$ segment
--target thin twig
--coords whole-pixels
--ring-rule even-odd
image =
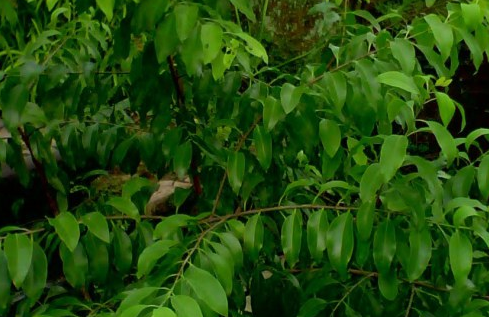
[[[414,284],[412,285],[411,294],[409,300],[407,309],[406,310],[405,317],[409,317],[409,316],[411,309],[414,298],[415,291],[416,289]]]
[[[374,273],[369,273],[371,274],[366,275],[346,291],[346,292],[340,300],[333,309],[330,315],[330,316],[334,316],[336,311],[340,306],[346,299],[351,293],[354,290],[359,286],[365,281],[373,277]]]

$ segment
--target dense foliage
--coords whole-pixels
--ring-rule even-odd
[[[0,315],[31,316],[325,316],[489,316],[489,244],[488,220],[489,158],[484,141],[489,129],[466,124],[464,107],[451,97],[450,89],[460,67],[469,59],[475,72],[486,62],[489,52],[488,1],[380,1],[353,5],[347,1],[306,1],[299,11],[294,1],[199,0],[194,1],[140,0],[1,0],[0,5],[0,103],[2,120],[11,137],[0,139],[0,164],[13,168],[20,183],[27,188],[41,188],[42,204],[22,208],[22,202],[0,205],[4,226],[0,228]],[[172,172],[180,179],[191,177],[193,188],[175,188],[172,210],[160,215],[144,210],[158,178]],[[89,180],[109,173],[131,173],[119,190],[96,191]],[[30,172],[23,157],[26,152],[32,156],[34,170]],[[296,27],[288,33],[279,28],[288,22]]]

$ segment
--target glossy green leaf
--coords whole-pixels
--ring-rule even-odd
[[[153,235],[155,239],[171,239],[178,230],[180,228],[186,226],[194,220],[191,216],[184,214],[176,214],[170,216],[163,219],[157,224],[155,229]]]
[[[242,267],[243,263],[243,252],[240,241],[236,237],[233,233],[229,232],[224,232],[219,234],[219,237],[223,245],[224,245],[228,248],[232,255],[235,267],[238,269]]]
[[[415,83],[413,78],[408,76],[403,73],[396,71],[387,71],[377,76],[377,80],[381,83],[390,86],[402,89],[413,94],[419,94],[419,91]]]
[[[159,240],[144,249],[140,255],[138,259],[137,270],[137,278],[139,279],[143,276],[149,274],[154,267],[157,262],[171,250],[169,249],[178,243],[176,241],[168,240]]]
[[[174,311],[167,307],[160,307],[152,311],[152,317],[177,317],[177,316]]]
[[[230,0],[231,3],[235,6],[237,10],[244,14],[251,22],[256,22],[256,18],[254,12],[252,8],[252,4],[248,1],[244,0]]]
[[[350,213],[343,213],[332,221],[329,227],[326,242],[328,256],[332,265],[342,276],[346,276],[348,264],[352,256],[354,247],[353,226],[353,219]]]
[[[78,243],[74,251],[70,251],[64,243],[61,243],[59,250],[60,256],[63,263],[63,272],[69,284],[75,288],[80,288],[85,286],[87,276],[89,267],[88,264],[88,259],[85,251],[82,244]]]
[[[179,38],[182,42],[187,39],[194,28],[197,22],[198,16],[198,8],[196,5],[186,4],[182,3],[175,6],[174,11],[175,16],[176,20],[176,32]]]
[[[122,196],[126,198],[130,198],[136,193],[140,191],[144,188],[146,187],[150,187],[154,186],[154,182],[146,178],[145,178],[137,176],[136,177],[132,177],[123,184],[122,191]]]
[[[341,111],[345,103],[347,94],[347,89],[348,85],[344,74],[338,71],[333,73],[329,72],[325,74],[322,80],[320,81],[321,85],[325,87],[327,97],[330,98],[337,111]]]
[[[27,104],[29,97],[29,93],[27,89],[24,84],[20,84],[8,90],[3,90],[1,96],[0,100],[2,104],[2,118],[4,122],[6,127],[11,127],[14,129],[21,124],[22,120],[22,114]]]
[[[175,152],[173,160],[173,165],[174,171],[179,179],[184,179],[190,166],[192,158],[192,144],[188,141],[178,146]]]
[[[228,316],[228,303],[226,294],[222,286],[215,277],[208,272],[192,265],[184,272],[184,277],[186,281],[191,287],[198,297],[208,305],[210,309],[221,315]]]
[[[475,180],[476,170],[472,165],[470,165],[460,169],[452,179],[451,178],[452,184],[452,192],[454,197],[470,197],[469,193]]]
[[[453,32],[451,28],[450,24],[442,22],[439,16],[434,14],[430,14],[424,17],[425,20],[428,24],[433,34],[437,48],[438,48],[441,54],[442,62],[446,61],[446,60],[450,55],[451,50],[454,42]]]
[[[389,272],[392,261],[396,252],[396,237],[394,225],[392,223],[388,218],[380,224],[377,229],[374,235],[373,246],[373,257],[375,265],[377,268],[379,273],[387,274]]]
[[[30,268],[33,256],[33,245],[32,240],[25,235],[21,234],[8,234],[4,242],[4,250],[7,261],[10,277],[16,288],[20,288],[26,277]]]
[[[171,301],[172,305],[176,312],[178,317],[203,317],[202,312],[196,300],[189,296],[185,295],[177,295],[172,297],[171,296]]]
[[[450,133],[447,129],[437,122],[431,121],[426,122],[433,133],[441,149],[447,160],[447,165],[450,166],[458,155],[458,150],[454,139]]]
[[[97,5],[105,15],[109,21],[111,21],[113,17],[114,6],[115,4],[115,0],[96,0]]]
[[[455,105],[453,101],[447,94],[440,92],[435,92],[435,94],[439,110],[440,116],[442,120],[444,126],[447,127],[453,117],[453,116],[455,112]]]
[[[384,178],[384,182],[388,182],[389,180],[393,178],[398,169],[402,166],[405,158],[408,145],[408,140],[406,136],[400,135],[390,135],[385,138],[381,149],[380,156],[380,171]]]
[[[33,246],[32,263],[29,269],[27,276],[22,285],[22,288],[26,295],[35,303],[42,295],[46,285],[48,273],[48,264],[46,255],[42,249],[37,242],[33,242]]]
[[[320,312],[324,310],[328,304],[329,303],[325,300],[320,298],[309,298],[301,307],[299,313],[297,317],[313,317],[318,316]]]
[[[325,151],[330,157],[334,157],[338,150],[340,146],[342,135],[339,126],[335,121],[326,119],[322,119],[319,124],[319,133],[323,147],[324,147]]]
[[[137,317],[143,310],[148,308],[149,307],[151,306],[147,305],[135,305],[133,306],[128,308],[122,312],[119,316],[122,317]]]
[[[296,108],[300,101],[303,92],[303,88],[301,87],[296,87],[293,85],[289,83],[285,83],[282,87],[280,92],[281,104],[285,113],[285,114],[289,114],[291,112]]]
[[[227,168],[228,177],[231,187],[235,194],[238,194],[240,189],[242,185],[245,172],[245,157],[243,153],[239,152],[231,152],[228,157]]]
[[[470,147],[475,141],[478,137],[489,135],[489,129],[484,128],[480,128],[474,130],[467,135],[465,143],[465,148],[468,150]]]
[[[482,159],[477,169],[477,181],[479,189],[480,192],[483,199],[486,200],[489,198],[489,155],[485,155]]]
[[[131,267],[132,261],[132,244],[131,240],[125,231],[124,231],[117,226],[113,228],[114,236],[112,243],[114,255],[114,264],[117,270],[122,273],[127,273]]]
[[[480,216],[474,208],[466,205],[467,206],[462,206],[457,209],[453,216],[453,224],[454,224],[457,229],[461,226],[465,226],[465,219],[470,218],[468,217]]]
[[[158,24],[156,31],[154,40],[157,59],[160,64],[166,61],[167,57],[172,54],[180,43],[179,38],[176,33],[176,19],[174,14],[168,14],[163,21]]]
[[[9,274],[8,265],[7,259],[3,250],[0,250],[0,312],[7,308],[10,301],[11,293],[11,279]]]
[[[294,267],[298,261],[301,248],[302,240],[302,219],[300,214],[296,209],[292,214],[287,217],[286,218],[282,226],[281,235],[281,243],[285,258],[290,267]]]
[[[214,23],[205,23],[201,28],[201,40],[203,47],[203,60],[205,64],[209,63],[218,56],[222,46],[223,32],[222,28],[218,25]]]
[[[224,256],[211,252],[205,252],[212,265],[214,273],[225,292],[226,296],[230,296],[232,292],[233,286],[233,281],[234,271],[233,266],[234,264],[231,257],[231,260],[229,260]]]
[[[244,248],[250,261],[255,261],[258,259],[260,251],[263,245],[264,229],[263,222],[262,224],[261,216],[258,214],[249,219],[246,224],[244,233],[243,237],[244,241]]]
[[[379,273],[378,277],[378,281],[379,289],[382,295],[387,299],[392,301],[393,300],[397,297],[398,293],[398,286],[399,282],[396,277],[395,270],[392,269],[384,273]]]
[[[128,216],[133,219],[139,221],[140,217],[140,215],[139,211],[137,207],[130,199],[123,197],[112,197],[105,203],[108,205],[113,207],[117,210]]]
[[[449,254],[450,266],[456,282],[458,284],[464,284],[471,270],[473,253],[472,252],[472,245],[468,237],[463,233],[458,230],[450,237],[449,244]]]
[[[356,224],[359,238],[365,241],[369,239],[372,231],[374,218],[375,214],[375,206],[373,201],[363,203],[358,210],[356,220]]]
[[[323,209],[312,212],[307,223],[307,238],[308,248],[311,255],[315,262],[320,263],[323,258],[324,252],[326,249],[326,242],[328,231],[329,225],[327,216],[327,212]]]
[[[108,225],[106,218],[99,212],[92,212],[82,216],[82,221],[88,228],[89,232],[90,232],[104,242],[109,243],[110,239]]]
[[[414,281],[421,277],[423,273],[426,269],[428,265],[431,258],[432,252],[432,247],[431,236],[430,232],[428,228],[424,228],[423,230],[419,231],[415,230],[411,231],[409,236],[410,252],[409,260],[407,270],[408,277],[410,281]]]
[[[483,14],[479,3],[462,3],[461,6],[462,16],[466,25],[472,30],[477,28],[483,21]]]
[[[123,299],[118,308],[117,313],[120,313],[134,306],[142,303],[148,298],[152,296],[159,289],[156,287],[140,287],[124,292],[127,296]]]
[[[260,42],[255,39],[248,34],[243,32],[238,32],[233,34],[245,41],[246,44],[245,49],[251,54],[262,59],[267,65],[268,63],[268,57],[267,53],[265,49]]]
[[[272,130],[279,121],[282,120],[285,114],[281,105],[279,101],[272,96],[268,96],[263,103],[263,119],[264,125],[269,131]]]
[[[88,258],[89,266],[89,272],[90,280],[95,283],[101,285],[106,282],[110,264],[109,261],[109,252],[106,244],[102,242],[99,238],[92,234],[93,233],[88,232],[82,239],[83,244]]]
[[[380,164],[376,163],[372,163],[374,164],[369,165],[365,171],[361,179],[360,184],[360,198],[364,201],[369,201],[373,200],[378,190],[380,189],[384,182],[384,176],[382,175],[381,168]]]
[[[271,164],[272,158],[272,139],[270,134],[264,126],[258,125],[254,130],[253,136],[254,140],[257,158],[260,164],[264,170],[268,170]]]
[[[411,74],[415,68],[416,62],[415,52],[413,44],[409,41],[405,39],[400,38],[396,38],[396,39],[390,42],[390,46],[392,53],[394,57],[399,63],[403,71],[408,74]]]

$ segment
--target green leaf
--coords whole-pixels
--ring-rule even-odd
[[[55,218],[49,220],[50,224],[54,227],[56,232],[61,240],[64,242],[71,252],[73,252],[77,246],[80,237],[80,233],[79,226],[77,219],[69,212],[62,212]]]
[[[461,232],[458,229],[451,237],[449,241],[449,254],[450,266],[456,282],[458,284],[464,284],[471,270],[472,262],[472,245],[469,239]]]
[[[461,6],[462,16],[464,20],[464,23],[468,26],[470,30],[474,30],[475,29],[482,23],[484,18],[483,14],[481,10],[480,4],[476,3],[462,3]]]
[[[323,147],[330,158],[334,157],[340,147],[342,135],[338,124],[334,120],[322,119],[319,124],[319,133]]]
[[[272,139],[270,133],[262,125],[258,125],[254,130],[253,136],[256,152],[257,158],[260,164],[264,170],[268,170],[271,164],[272,158]]]
[[[105,203],[113,207],[124,214],[135,220],[139,221],[140,217],[140,215],[139,211],[137,207],[130,199],[123,197],[112,197]]]
[[[137,176],[131,178],[127,181],[124,184],[122,188],[122,196],[129,199],[136,193],[140,191],[145,187],[151,187],[155,185],[151,180],[141,177]]]
[[[46,284],[48,272],[48,265],[47,258],[43,250],[36,241],[33,245],[32,263],[29,269],[27,276],[22,285],[22,288],[27,296],[34,302],[35,302],[40,298],[43,293]]]
[[[467,206],[462,206],[458,208],[453,216],[453,223],[456,228],[458,228],[461,226],[465,226],[465,220],[466,218],[476,216],[476,217],[480,216],[474,208],[466,205]]]
[[[454,40],[453,36],[453,32],[451,28],[451,25],[447,23],[443,23],[438,15],[434,14],[430,14],[424,17],[425,20],[428,24],[433,34],[437,48],[438,48],[441,54],[442,62],[445,62],[450,55]]]
[[[152,317],[177,317],[177,316],[174,311],[173,311],[167,307],[160,307],[154,310],[153,309]]]
[[[470,197],[469,193],[471,189],[474,182],[476,169],[471,165],[461,168],[451,180],[452,182],[452,192],[454,197]]]
[[[176,20],[176,32],[179,38],[182,42],[187,39],[197,23],[199,10],[196,5],[179,4],[174,7],[174,12]]]
[[[437,0],[425,0],[425,4],[427,8],[428,6],[428,8],[434,5],[436,1]]]
[[[106,218],[99,212],[92,212],[82,216],[82,222],[88,227],[88,231],[90,232],[104,242],[109,243],[110,239],[108,225]]]
[[[11,292],[10,294],[11,288],[11,279],[9,275],[8,264],[4,251],[0,249],[0,312],[7,309],[10,302]]]
[[[308,248],[311,255],[315,262],[320,263],[323,258],[324,252],[326,249],[326,242],[328,231],[329,225],[327,216],[327,212],[323,209],[312,213],[307,223],[307,238]]]
[[[447,166],[450,166],[458,155],[458,150],[455,141],[450,133],[447,129],[437,122],[431,121],[426,122],[433,133],[441,149],[447,160]]]
[[[281,232],[281,243],[285,258],[291,268],[293,268],[298,261],[301,248],[302,238],[302,219],[300,213],[295,210],[292,214],[287,217],[286,218],[283,224]]]
[[[113,226],[114,237],[112,243],[113,247],[114,257],[114,264],[117,270],[123,274],[128,272],[131,267],[132,261],[132,244],[131,240],[125,231],[121,230],[118,226]]]
[[[246,42],[246,44],[245,49],[251,54],[262,59],[267,65],[268,63],[268,56],[266,51],[262,44],[248,34],[243,32],[238,32],[233,34]]]
[[[21,234],[8,234],[4,242],[4,250],[7,261],[10,277],[16,288],[20,288],[27,275],[32,262],[33,252],[33,245],[32,240],[25,235]]]
[[[328,304],[329,303],[325,300],[320,298],[309,298],[301,307],[299,313],[297,317],[313,317],[318,316],[319,313],[325,309]]]
[[[376,193],[381,187],[383,185],[384,179],[381,171],[381,167],[379,163],[374,163],[369,165],[362,176],[360,183],[360,196],[361,200],[366,202],[373,200]]]
[[[322,86],[324,86],[326,91],[325,95],[330,98],[337,111],[340,112],[345,104],[347,93],[347,83],[344,74],[338,71],[333,73],[329,72],[325,74],[323,78],[320,82]]]
[[[353,229],[353,219],[350,213],[343,213],[332,221],[329,227],[326,242],[328,256],[332,265],[342,276],[346,276],[347,272],[347,267],[353,253],[354,244]]]
[[[210,309],[221,315],[228,316],[228,303],[226,294],[222,286],[215,277],[208,272],[193,265],[191,265],[184,274],[184,278],[193,290],[199,299],[203,300],[208,305]]]
[[[135,305],[133,306],[128,308],[122,312],[119,316],[122,317],[136,317],[145,309],[151,306],[147,305]]]
[[[128,295],[123,299],[118,308],[116,313],[120,313],[134,306],[142,303],[146,299],[153,295],[159,289],[156,287],[139,287],[141,288],[136,288],[126,292],[123,292]]]
[[[419,94],[419,91],[414,81],[413,77],[408,76],[403,73],[396,71],[387,71],[377,76],[377,80],[381,83],[390,86],[402,89],[413,94]]]
[[[373,256],[374,262],[377,268],[379,273],[387,274],[389,272],[392,260],[393,260],[396,250],[396,237],[394,225],[392,223],[388,218],[378,226],[374,236],[373,247]]]
[[[453,117],[453,116],[455,112],[455,105],[453,101],[447,94],[440,92],[435,92],[435,94],[439,110],[440,116],[442,120],[444,126],[447,127]]]
[[[272,130],[279,121],[282,120],[285,115],[279,101],[272,96],[268,96],[263,103],[263,119],[264,125],[269,131]]]
[[[192,147],[190,141],[186,141],[186,142],[177,147],[174,155],[173,162],[174,171],[177,175],[179,179],[184,179],[190,166],[192,158]]]
[[[432,250],[431,234],[428,228],[424,228],[423,230],[419,231],[415,230],[411,231],[409,237],[410,249],[410,253],[407,270],[408,277],[410,281],[416,280],[422,276],[428,265],[431,258]]]
[[[234,264],[231,257],[229,259],[225,256],[211,252],[205,252],[212,265],[214,273],[220,283],[225,291],[226,296],[230,296],[233,288]],[[230,254],[230,252],[224,247],[227,253]]]
[[[244,248],[248,255],[249,260],[253,262],[257,260],[259,256],[260,251],[263,245],[264,229],[260,214],[257,214],[249,219],[246,224],[243,238],[244,240]]]
[[[175,50],[180,43],[179,39],[176,32],[176,20],[175,16],[172,12],[171,14],[167,15],[163,21],[158,24],[156,31],[154,40],[157,59],[159,64],[166,62],[166,58],[170,55],[174,53]]]
[[[203,317],[202,312],[196,300],[189,296],[185,295],[176,295],[171,298],[172,305],[176,312],[178,317]]]
[[[414,69],[416,64],[416,60],[414,47],[412,43],[406,39],[396,38],[395,40],[390,42],[391,51],[394,57],[399,63],[403,71],[408,74],[412,73]]]
[[[55,7],[59,0],[46,0],[46,4],[48,9],[48,11],[52,11],[54,7]]]
[[[254,13],[250,2],[246,0],[230,0],[231,3],[235,6],[237,10],[244,14],[250,21],[254,23],[256,22],[256,18]]]
[[[88,258],[89,266],[89,275],[91,281],[97,284],[102,285],[106,282],[110,264],[109,263],[109,252],[106,244],[101,242],[101,240],[91,233],[87,231],[87,233],[82,239],[83,244]]]
[[[384,176],[384,182],[387,182],[392,179],[397,171],[402,165],[405,158],[408,145],[408,140],[406,136],[402,135],[390,135],[385,138],[381,149],[380,156],[380,162],[379,162],[381,174]]]
[[[20,84],[10,89],[4,89],[1,94],[2,110],[2,118],[5,124],[5,126],[9,128],[9,130],[14,130],[21,124],[22,120],[22,115],[27,104],[29,96],[29,93],[27,89],[24,84]]]
[[[281,104],[285,113],[285,114],[289,114],[291,112],[296,108],[300,101],[301,97],[303,93],[303,88],[301,87],[296,87],[290,83],[286,83],[282,86],[280,94],[281,100]]]
[[[205,23],[201,28],[201,40],[203,47],[203,60],[205,64],[209,63],[216,58],[221,49],[222,45],[223,33],[222,28],[218,25],[214,23]]]
[[[69,284],[75,288],[80,288],[85,286],[86,281],[86,277],[88,273],[88,259],[85,251],[82,244],[78,243],[73,253],[70,251],[64,243],[61,243],[59,250],[61,259],[63,263],[63,272]]]
[[[487,201],[489,197],[489,155],[484,155],[477,169],[477,179],[479,190],[483,199]]]
[[[145,248],[140,255],[138,260],[137,269],[137,278],[139,279],[145,275],[149,274],[155,265],[161,258],[167,254],[171,247],[172,247],[178,243],[176,241],[168,240],[160,240]]]
[[[223,245],[227,247],[229,250],[233,258],[234,264],[236,268],[241,268],[243,264],[243,251],[241,245],[241,244],[234,234],[230,232],[224,232],[219,234],[219,237]]]
[[[371,232],[372,231],[375,212],[375,206],[373,201],[368,201],[370,202],[365,202],[359,207],[356,219],[356,224],[358,232],[358,235],[361,240],[365,241],[369,240]]]
[[[113,17],[113,9],[114,11],[115,0],[96,0],[97,5],[105,15],[109,21],[111,21]]]
[[[393,269],[387,272],[383,273],[379,273],[378,277],[378,281],[379,289],[382,295],[387,299],[392,301],[393,300],[397,297],[398,293],[398,285],[399,283],[396,277],[395,270]]]
[[[245,172],[245,157],[243,153],[239,152],[231,152],[228,157],[227,168],[228,177],[230,185],[235,194],[238,194],[242,184]]]
[[[189,37],[184,41],[180,51],[182,60],[186,67],[186,71],[189,76],[197,75],[201,75],[202,71],[202,67],[204,54],[203,48],[201,40],[201,33],[200,26],[197,26],[191,33]]]

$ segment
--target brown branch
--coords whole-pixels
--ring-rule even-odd
[[[42,187],[47,201],[53,215],[55,216],[59,214],[59,209],[56,201],[52,195],[50,189],[49,183],[44,169],[41,163],[34,155],[30,141],[29,137],[19,126],[18,130],[20,134],[22,139],[26,146],[29,152],[37,173],[40,178]]]
[[[169,67],[172,78],[177,96],[177,101],[180,108],[184,107],[185,105],[185,97],[183,85],[182,81],[178,73],[178,70],[176,69],[174,59],[172,55],[167,56],[167,62]]]

